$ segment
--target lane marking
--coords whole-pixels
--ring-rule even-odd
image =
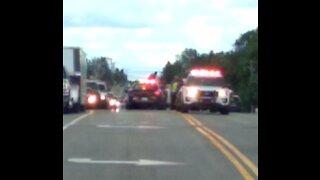
[[[193,126],[197,126],[196,125],[193,121],[189,120],[189,118],[188,118],[183,114],[179,114],[185,118],[185,121],[186,119],[189,123],[190,124]]]
[[[225,140],[220,136],[217,134],[216,134],[210,129],[206,127],[204,127],[205,129],[213,135],[216,136],[217,139],[223,142],[223,144],[233,151],[237,156],[240,160],[241,159],[244,164],[247,165],[252,172],[257,176],[258,176],[258,167],[248,158],[242,153],[241,153],[239,149],[238,149],[226,140]]]
[[[250,174],[242,165],[226,148],[225,149],[221,143],[220,143],[209,134],[200,128],[198,126],[196,129],[202,134],[209,139],[211,143],[221,151],[224,155],[236,168],[241,174],[245,180],[252,180],[254,179]]]
[[[221,141],[222,143],[223,144],[236,154],[239,159],[241,159],[244,164],[247,165],[252,172],[257,176],[258,176],[258,167],[237,148],[233,145],[231,143],[216,132],[209,128],[205,126],[203,126],[204,130],[206,130],[206,131],[217,139]],[[200,121],[195,118],[191,115],[189,115],[190,118],[196,122],[201,123]]]
[[[126,161],[108,160],[93,160],[89,158],[71,158],[67,160],[70,161],[68,162],[87,164],[127,164],[139,166],[151,166],[168,165],[184,165],[184,163],[174,162],[162,161],[143,159],[141,159],[137,161]]]
[[[88,113],[87,113],[73,120],[69,123],[64,126],[63,127],[63,131],[64,131],[71,126],[83,119],[89,115],[93,113],[94,112],[90,112]]]
[[[116,126],[112,125],[97,125],[97,127],[102,128],[132,128],[136,129],[134,128],[139,129],[163,129],[166,127],[156,126],[146,126],[142,125],[136,126],[122,126],[114,125]]]
[[[213,145],[220,150],[221,153],[229,160],[242,176],[245,180],[254,180],[254,179],[250,174],[234,156],[233,154],[229,152],[227,148],[224,147],[222,143],[221,143],[210,134],[203,129],[203,126],[199,126],[200,123],[199,122],[197,123],[193,121],[190,117],[181,113],[179,113],[184,119],[205,137],[210,141],[212,145]],[[191,121],[192,123],[189,122]],[[195,126],[196,125],[198,126]]]

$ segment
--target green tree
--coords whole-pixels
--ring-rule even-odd
[[[168,61],[166,65],[163,69],[162,72],[161,79],[167,83],[172,83],[173,80],[175,76],[177,76],[182,77],[186,75],[186,71],[184,70],[183,65],[181,61],[174,61],[176,62],[172,64]]]
[[[107,58],[105,57],[95,57],[90,60],[87,60],[87,73],[88,78],[100,80],[106,82],[106,83],[110,89],[114,84],[124,84],[127,80],[127,76],[124,72],[122,68],[122,70],[119,70],[117,67],[115,71],[116,72],[112,72],[107,61]]]
[[[196,60],[197,60],[199,55],[197,51],[197,50],[189,48],[187,48],[181,53],[180,58],[178,61],[182,63],[181,64],[183,68],[183,69],[188,70],[195,64],[196,64]]]
[[[250,110],[251,107],[258,107],[258,29],[254,29],[256,30],[249,31],[241,35],[239,39],[237,39],[234,45],[235,49],[233,53],[233,66],[237,68],[232,69],[233,72],[229,72],[234,76],[238,76],[236,84],[237,89],[243,101],[243,106],[244,110]],[[234,77],[230,77],[232,78],[237,79]]]

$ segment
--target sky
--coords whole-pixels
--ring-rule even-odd
[[[155,71],[161,71],[168,61],[174,62],[177,55],[181,53],[186,48],[191,48],[195,49],[200,53],[228,51],[232,50],[235,40],[239,38],[241,34],[258,27],[258,0],[120,0],[63,0],[63,46],[75,46],[83,48],[89,59],[96,57],[110,57],[115,62],[115,66],[120,69],[124,69],[130,80],[141,79]]]

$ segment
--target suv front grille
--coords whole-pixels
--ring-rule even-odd
[[[199,95],[202,97],[217,97],[218,94],[217,91],[200,91]]]

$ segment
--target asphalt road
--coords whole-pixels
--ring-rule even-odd
[[[116,111],[98,110],[92,110],[85,113],[73,114],[64,114],[63,119],[63,180],[166,180],[225,180],[258,179],[258,115],[252,114],[231,113],[226,116],[218,113],[198,112],[192,112],[188,114],[181,114],[175,111],[167,110],[163,111],[155,110],[133,110],[129,111],[123,110]]]

